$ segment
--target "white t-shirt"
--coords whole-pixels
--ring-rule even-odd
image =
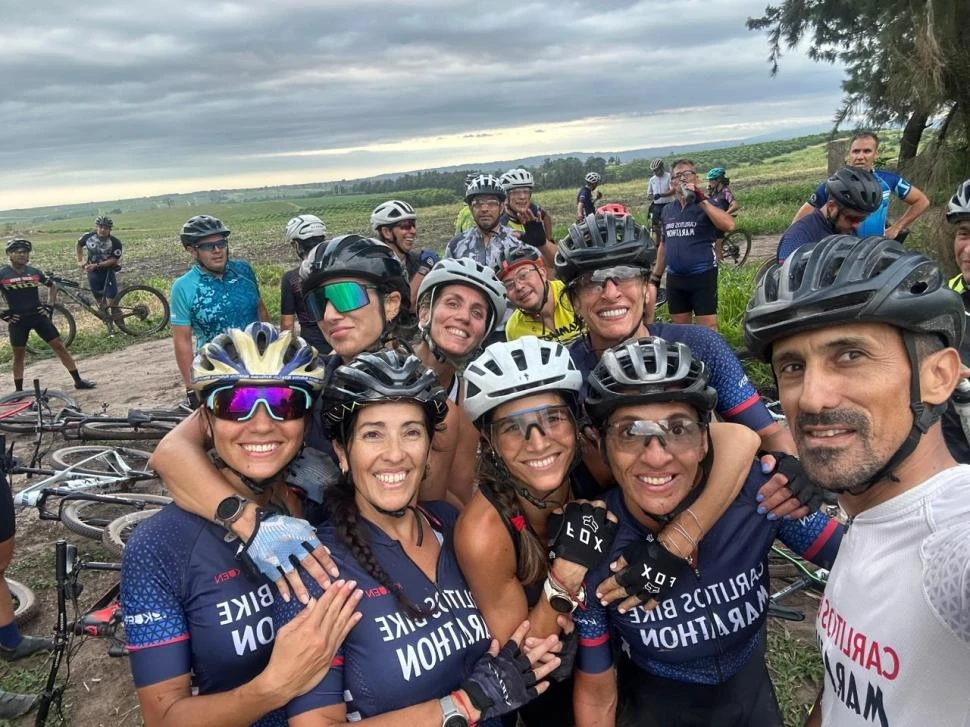
[[[961,465],[943,471],[917,487],[860,514],[852,522],[843,539],[815,622],[825,668],[822,713],[823,727],[860,727],[879,724],[883,727],[970,727],[970,466]]]
[[[651,175],[648,181],[648,196],[654,203],[665,204],[673,200],[673,196],[669,196],[664,198],[655,199],[654,195],[664,194],[670,191],[671,187],[671,176],[669,172],[665,172],[662,176]]]

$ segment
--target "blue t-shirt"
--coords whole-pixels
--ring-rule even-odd
[[[585,185],[579,189],[576,196],[577,203],[582,203],[584,216],[595,214],[595,207],[593,199],[593,192],[589,187]]]
[[[627,509],[621,488],[614,488],[605,495],[607,506],[619,518],[619,527],[610,556],[586,577],[586,593],[590,594],[585,607],[573,613],[581,637],[576,667],[586,673],[601,673],[614,664],[610,639],[639,669],[665,678],[702,684],[722,683],[739,671],[760,645],[769,597],[768,553],[776,536],[793,551],[823,567],[832,567],[844,531],[839,523],[818,512],[801,520],[770,520],[757,513],[757,492],[767,479],[756,461],[740,494],[699,543],[696,569],[685,568],[654,611],[638,607],[620,615],[616,608],[618,601],[605,608],[595,599],[595,587],[610,575],[609,566],[631,542],[655,538],[650,530],[641,525]]]
[[[689,347],[694,357],[704,362],[710,375],[709,385],[718,392],[716,410],[722,419],[747,426],[757,432],[775,421],[745,373],[743,368],[730,347],[720,335],[705,326],[690,324],[668,324],[656,323],[648,325],[648,334],[673,342],[684,343]],[[581,400],[585,399],[587,388],[586,382],[597,361],[591,348],[587,335],[569,347],[570,355],[583,376],[584,383],[580,393]]]
[[[250,579],[235,560],[236,542],[226,542],[226,529],[170,504],[137,527],[123,553],[120,595],[131,668],[136,687],[148,686],[191,672],[201,695],[229,691],[253,679],[267,666],[276,634],[272,616],[275,589],[268,581]],[[262,727],[287,724],[282,710],[276,710],[255,723]]]
[[[779,241],[776,252],[776,259],[780,264],[793,252],[803,245],[817,242],[828,236],[837,234],[819,209],[815,209],[813,212],[794,222],[783,234]]]
[[[661,215],[661,238],[666,247],[665,257],[666,271],[670,274],[686,276],[702,274],[716,268],[715,243],[720,233],[701,206],[695,203],[682,205],[678,199],[664,206]]]
[[[221,278],[196,265],[174,282],[171,291],[171,325],[191,326],[196,339],[196,350],[219,334],[232,327],[244,329],[248,324],[259,320],[259,310],[260,294],[255,274],[248,262],[230,259]]]
[[[912,189],[912,184],[894,172],[881,169],[877,169],[873,172],[881,184],[883,191],[881,206],[867,217],[860,226],[856,235],[861,238],[874,235],[881,236],[885,233],[890,198],[893,194],[904,201]],[[810,198],[808,203],[817,208],[823,207],[827,200],[827,192],[825,188],[825,182],[822,182]]]
[[[434,583],[410,558],[398,542],[365,519],[361,519],[375,557],[385,571],[415,605],[434,609],[430,618],[410,619],[400,608],[395,597],[363,568],[329,525],[322,526],[317,535],[330,550],[342,578],[356,580],[364,595],[357,609],[363,616],[345,639],[324,679],[306,694],[290,702],[285,709],[289,717],[334,704],[346,703],[348,720],[356,721],[442,697],[461,686],[490,644],[491,635],[460,570],[454,549],[453,530],[458,511],[444,502],[423,503],[432,526],[425,525],[425,537],[438,537],[441,544]],[[278,598],[273,609],[277,628],[292,620],[304,608],[295,598],[287,603]],[[314,598],[321,594],[319,587],[304,576],[304,581]]]

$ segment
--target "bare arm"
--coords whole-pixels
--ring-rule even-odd
[[[190,326],[172,325],[174,354],[179,371],[186,389],[190,388],[191,380],[191,365],[194,354],[192,339],[192,331]]]
[[[458,429],[458,437],[456,450],[451,465],[447,480],[449,493],[455,495],[463,504],[467,504],[473,496],[476,477],[477,451],[480,434],[463,410],[459,406],[457,423]]]
[[[820,690],[815,702],[804,724],[804,727],[822,727],[821,708],[822,690]]]
[[[617,691],[615,673],[612,668],[598,674],[588,674],[577,669],[574,673],[573,702],[576,727],[612,727],[615,723],[615,716],[617,704]]]
[[[761,449],[769,451],[781,451],[797,457],[797,452],[794,441],[788,429],[784,427],[778,422],[773,422],[757,432],[761,440]]]
[[[799,209],[796,213],[792,221],[792,224],[802,218],[813,212],[816,208],[808,203],[804,203]]]
[[[281,330],[293,330],[295,322],[295,315],[287,315],[281,314],[280,321],[280,326]]]
[[[907,206],[904,213],[891,227],[886,230],[886,237],[895,238],[902,230],[907,228],[930,207],[930,201],[926,195],[919,189],[915,187],[911,187],[910,191],[904,200]]]
[[[651,277],[658,279],[662,278],[665,268],[665,242],[661,240],[661,241],[657,246],[657,252],[655,264],[652,271]]]
[[[258,317],[260,321],[265,322],[272,322],[269,314],[262,299],[260,297],[258,304]]]

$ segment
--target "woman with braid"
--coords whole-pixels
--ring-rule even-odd
[[[579,460],[577,396],[584,381],[567,349],[557,342],[527,336],[511,342],[493,344],[466,368],[464,408],[481,433],[480,486],[457,523],[455,539],[459,561],[491,633],[500,640],[507,638],[523,619],[528,617],[533,638],[572,631],[569,615],[584,596],[581,587],[588,570],[592,570],[608,551],[616,520],[600,501],[573,500],[570,475]],[[564,668],[554,675],[549,692],[520,710],[519,716],[526,725],[573,724],[569,656],[575,653],[574,637],[567,633],[562,640]],[[750,465],[734,459],[743,449],[734,438],[733,452],[716,463],[727,481],[732,471],[740,478]],[[676,541],[684,537],[675,531],[681,527],[700,537],[699,524],[692,519],[684,526],[677,522],[668,534]],[[719,424],[717,437],[748,434],[739,425]],[[753,442],[744,455],[748,463],[755,451]],[[550,565],[549,551],[557,557]]]
[[[325,496],[330,516],[318,533],[345,578],[355,581],[365,594],[358,607],[362,617],[346,637],[323,681],[285,707],[291,727],[343,724],[347,722],[415,727],[467,727],[471,724],[496,725],[500,716],[513,711],[547,688],[546,676],[560,665],[556,637],[533,641],[527,655],[519,650],[530,625],[523,621],[501,649],[492,638],[457,562],[451,533],[458,512],[445,502],[416,502],[421,482],[425,478],[432,436],[447,413],[447,396],[435,373],[405,351],[385,350],[362,354],[336,369],[324,393],[322,411],[342,475]],[[274,620],[278,628],[298,617],[305,606],[294,600],[274,603]],[[317,597],[320,588],[307,578],[306,587]]]

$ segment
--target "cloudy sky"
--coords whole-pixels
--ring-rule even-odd
[[[230,187],[255,186],[360,177],[377,173],[567,151],[596,151],[739,138],[775,130],[828,122],[839,101],[841,69],[814,63],[796,52],[784,58],[778,78],[768,77],[766,38],[745,29],[745,18],[762,13],[766,0],[679,0],[675,3],[625,0],[413,1],[333,0],[6,0],[0,4],[0,22],[5,29],[0,63],[0,209]]]

